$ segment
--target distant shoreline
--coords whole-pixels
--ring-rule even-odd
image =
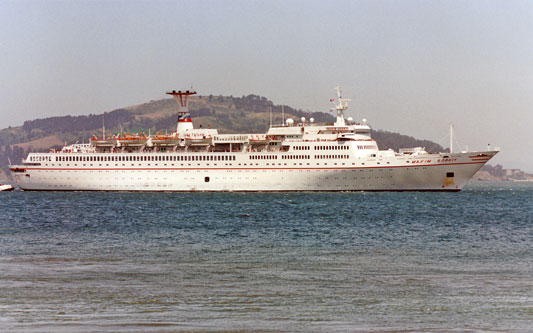
[[[470,181],[471,182],[533,182],[533,180],[525,180],[507,179],[490,180],[486,179],[475,179]]]

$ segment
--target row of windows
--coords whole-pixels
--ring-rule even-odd
[[[47,161],[51,161],[51,156],[31,156],[30,159],[31,162],[36,162]]]
[[[215,136],[214,139],[215,141],[222,142],[236,142],[234,141],[242,142],[248,140],[248,136],[230,135],[221,135],[219,136]]]
[[[357,148],[360,149],[376,149],[378,148],[374,145],[357,145]]]
[[[336,145],[332,146],[315,146],[314,149],[317,150],[349,150],[349,146],[345,145],[342,146]],[[310,150],[311,147],[309,146],[293,146],[293,149],[296,150]]]
[[[201,155],[197,156],[161,155],[149,155],[139,156],[135,155],[129,156],[115,156],[111,155],[109,156],[56,156],[54,161],[75,162],[92,162],[109,161],[113,162],[136,161],[235,161],[236,157],[233,155],[219,156],[209,156]],[[314,159],[349,159],[349,155],[314,155]],[[278,155],[251,155],[248,157],[252,160],[274,160],[278,159]],[[310,159],[310,155],[282,155],[282,159]],[[51,161],[51,156],[32,156],[29,160],[36,161]]]
[[[349,146],[315,146],[315,150],[349,150]]]
[[[317,159],[349,159],[349,155],[315,155],[314,158]]]
[[[84,161],[94,162],[103,161],[235,161],[236,159],[235,155],[231,155],[219,156],[221,155],[213,156],[214,155],[208,156],[203,155],[197,156],[187,156],[171,155],[161,156],[163,155],[139,156],[135,155],[131,156],[114,156],[56,156],[55,161],[78,162],[77,161],[83,162]]]
[[[54,161],[77,162],[82,162],[86,161],[90,162],[109,161],[121,162],[126,161],[235,161],[237,156],[231,155],[222,156],[204,155],[195,156],[165,155],[144,155],[140,156],[136,155],[124,156],[116,156],[110,155],[108,156],[56,156]],[[274,160],[278,159],[278,155],[250,155],[248,159],[255,160]],[[339,158],[348,159],[350,155],[314,155],[315,159]],[[310,155],[282,155],[282,159],[310,159]],[[29,160],[35,162],[40,161],[51,161],[51,156],[31,156]]]
[[[248,157],[253,160],[264,159],[277,159],[277,155],[252,155]]]
[[[205,161],[212,161],[235,160],[235,156],[56,156],[55,161],[192,161],[200,160]],[[348,150],[350,146],[316,146],[314,150]],[[52,161],[51,156],[31,156],[30,161],[35,162],[48,161]],[[273,155],[274,156],[250,156],[250,159],[277,159],[277,156]],[[310,146],[294,146],[294,150],[310,150]],[[374,146],[356,146],[360,149],[372,149],[377,148]],[[292,159],[290,156],[286,159]]]
[[[282,155],[282,159],[310,159],[310,156],[308,155]]]

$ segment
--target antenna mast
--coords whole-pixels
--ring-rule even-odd
[[[450,154],[453,153],[453,139],[454,131],[454,127],[453,123],[450,123],[450,147],[449,145]]]
[[[340,87],[337,86],[336,88],[338,100],[338,104],[335,104],[335,103],[334,99],[330,99],[330,100],[334,105],[337,112],[337,118],[335,124],[337,126],[345,126],[344,111],[348,109],[348,101],[351,101],[351,99],[346,99],[342,98],[341,93]]]

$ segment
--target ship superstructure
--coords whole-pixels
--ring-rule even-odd
[[[175,133],[150,135],[145,133],[108,136],[94,136],[88,144],[73,144],[48,153],[31,153],[18,165],[11,165],[10,170],[19,187],[24,190],[99,191],[404,191],[460,191],[479,168],[496,154],[497,150],[469,152],[447,152],[430,154],[421,147],[399,150],[379,150],[376,141],[371,138],[370,129],[366,121],[356,122],[343,116],[349,100],[343,99],[338,88],[335,106],[336,122],[327,124],[315,124],[313,118],[294,121],[291,117],[282,125],[271,125],[266,134],[219,134],[215,128],[193,128],[187,98],[197,93],[191,90],[167,92],[178,101],[178,121]]]

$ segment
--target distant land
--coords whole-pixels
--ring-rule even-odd
[[[65,143],[86,142],[93,134],[102,134],[102,126],[105,125],[106,133],[127,132],[131,133],[142,132],[154,134],[158,132],[171,132],[175,130],[177,118],[177,104],[173,99],[154,100],[143,104],[126,107],[101,114],[92,114],[85,116],[63,116],[25,121],[23,125],[0,130],[0,179],[10,179],[8,169],[9,159],[16,164],[30,152],[45,152],[52,148],[61,148]],[[265,97],[253,95],[239,97],[210,95],[208,96],[195,96],[190,99],[189,107],[195,127],[205,126],[218,129],[219,133],[263,133],[267,131],[270,119],[270,109],[272,109],[272,122],[279,125],[282,121],[282,105],[276,105]],[[380,149],[392,149],[396,151],[400,148],[417,147],[424,147],[431,152],[448,151],[433,141],[416,139],[410,136],[378,130],[372,130],[372,136],[378,143]],[[533,179],[532,175],[525,174],[519,170],[509,171],[498,166],[485,166],[478,179],[483,180]],[[283,106],[285,117],[315,119],[315,122],[333,122],[334,118],[331,114],[320,112],[307,112],[287,106]],[[479,173],[474,176],[475,180]]]
[[[533,175],[525,172],[519,169],[505,169],[499,164],[494,166],[486,164],[473,176],[472,180],[477,181],[533,181]]]

